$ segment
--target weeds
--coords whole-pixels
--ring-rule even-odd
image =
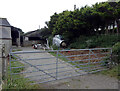
[[[8,74],[6,83],[3,85],[3,90],[12,89],[17,89],[15,90],[20,89],[38,89],[42,88],[38,85],[31,85],[32,82],[29,82],[29,79],[23,77],[25,76],[21,74],[22,75],[18,74],[20,75],[11,75],[11,73],[20,73],[21,72],[25,70],[25,68],[23,67],[24,68],[19,68],[11,69],[11,72],[10,71],[10,66],[9,64],[8,70]],[[11,61],[11,67],[18,67],[25,66],[23,63],[17,61],[13,61],[12,63]],[[12,59],[16,60],[15,56],[14,58],[13,56]]]
[[[119,72],[120,68],[120,64],[116,66],[111,69],[102,71],[101,70],[100,74],[109,75],[109,76],[118,78],[120,81],[120,70]]]

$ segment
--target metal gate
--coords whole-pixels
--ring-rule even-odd
[[[112,49],[110,48],[96,48],[92,49],[84,49],[66,50],[48,50],[44,51],[40,50],[34,51],[24,51],[14,52],[10,52],[10,74],[12,79],[15,80],[20,79],[22,78],[16,78],[13,76],[17,75],[21,75],[25,78],[32,82],[31,84],[35,84],[48,82],[56,80],[58,80],[75,76],[83,75],[96,72],[103,70],[105,70],[109,68],[109,64],[111,61]]]

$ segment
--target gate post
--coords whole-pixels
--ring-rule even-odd
[[[91,55],[91,51],[93,50],[89,49],[88,52],[89,50],[89,59],[88,66],[89,68],[90,67],[91,61],[90,59]],[[91,70],[88,68],[88,72]]]
[[[8,58],[9,50],[12,46],[11,30],[11,25],[9,23],[6,18],[0,18],[0,86],[3,84],[1,84],[3,79],[5,82],[5,79],[4,79],[7,75],[7,64]],[[0,87],[0,89],[2,89],[2,87]]]
[[[57,49],[56,61],[56,81],[58,77],[58,51]]]
[[[7,56],[5,54],[5,44],[1,44],[0,47],[0,86],[1,84],[0,89],[2,89],[2,82],[6,80],[4,79],[7,78],[7,74],[8,62],[7,63],[8,59]]]
[[[109,68],[111,69],[113,65],[112,58],[112,47],[110,50],[110,59]]]
[[[8,64],[8,57],[5,52],[6,48],[5,49],[5,44],[3,44],[2,51],[2,78],[4,81],[7,76],[7,72]]]
[[[0,44],[0,90],[2,90],[2,44]]]

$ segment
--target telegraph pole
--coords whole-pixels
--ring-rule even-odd
[[[74,5],[74,10],[76,10],[76,5]]]
[[[39,24],[39,28],[40,30],[40,26]]]

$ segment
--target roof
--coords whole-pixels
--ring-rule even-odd
[[[35,33],[35,31],[31,31],[26,33],[25,32],[24,36],[29,37],[33,34]]]
[[[35,31],[31,31],[24,34],[24,36],[29,37],[41,37],[40,34],[41,31],[39,30],[40,31],[36,30]]]
[[[8,22],[6,18],[0,18],[0,26],[5,26],[10,27],[11,26],[9,22]]]

